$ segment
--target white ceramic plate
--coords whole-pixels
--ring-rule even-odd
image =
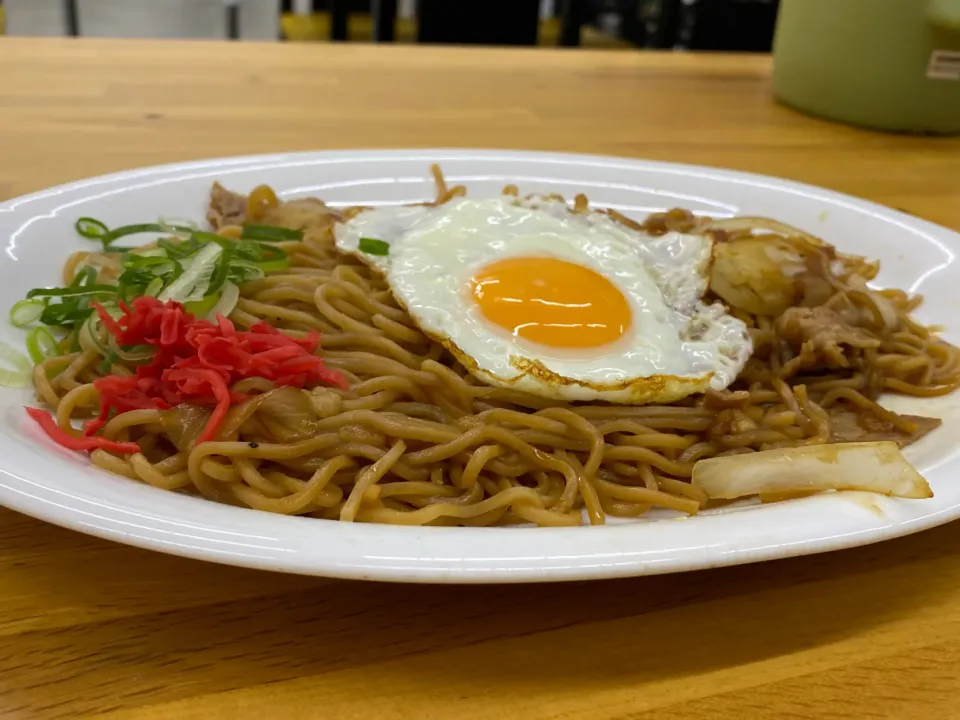
[[[419,582],[505,582],[585,579],[682,571],[832,550],[893,538],[960,517],[960,397],[928,401],[896,401],[895,408],[942,417],[945,426],[908,450],[909,457],[929,479],[936,496],[929,500],[899,500],[854,493],[839,493],[771,505],[734,508],[690,518],[650,519],[602,527],[562,528],[416,528],[353,524],[268,514],[162,491],[95,469],[78,454],[68,453],[44,438],[21,410],[31,393],[3,389],[0,396],[0,504],[79,531],[138,546],[213,561],[273,570],[342,577]],[[267,182],[286,198],[315,195],[335,204],[399,204],[434,197],[427,165],[440,161],[450,182],[467,184],[472,195],[495,195],[507,183],[518,183],[522,191],[585,192],[596,205],[610,207],[635,217],[677,205],[714,216],[762,214],[803,227],[845,250],[883,260],[879,284],[922,292],[928,299],[918,316],[925,322],[946,325],[950,340],[960,340],[960,268],[955,257],[960,235],[902,213],[836,193],[778,179],[715,169],[589,156],[496,151],[420,150],[331,152],[233,158],[132,171],[58,187],[0,205],[0,236],[6,244],[0,258],[0,307],[8,308],[31,287],[58,282],[60,267],[69,252],[81,246],[72,228],[77,216],[94,216],[114,226],[167,216],[203,219],[209,186],[215,179],[240,192]],[[21,345],[24,334],[3,323],[0,338]]]

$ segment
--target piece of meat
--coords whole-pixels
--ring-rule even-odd
[[[735,409],[726,409],[719,412],[708,431],[709,437],[714,441],[722,444],[725,437],[745,434],[756,430],[757,424],[741,410]]]
[[[750,403],[750,393],[744,390],[734,391],[720,391],[709,389],[705,392],[704,401],[704,407],[714,410],[723,410],[730,409],[741,410],[747,407]]]
[[[280,203],[274,207],[266,208],[261,217],[257,217],[256,224],[302,230],[306,232],[318,230],[325,231],[335,222],[341,218],[340,213],[317,198],[302,198]],[[247,196],[227,190],[218,183],[214,183],[211,193],[207,219],[215,229],[230,225],[241,225],[247,222]]]
[[[282,227],[307,231],[324,230],[340,219],[340,213],[316,198],[303,198],[286,202],[282,202],[275,207],[267,209],[257,222],[258,224]]]
[[[797,275],[793,278],[796,297],[800,299],[797,304],[806,307],[818,307],[830,301],[837,291],[832,283],[817,273],[809,270]]]
[[[832,368],[849,366],[845,354],[846,349],[860,350],[880,347],[881,341],[865,329],[846,323],[838,313],[826,307],[790,307],[776,320],[776,328],[779,339],[795,350],[808,354],[812,351],[826,366]]]
[[[688,233],[694,230],[698,225],[698,219],[688,210],[680,208],[674,208],[665,212],[652,214],[647,217],[642,224],[642,228],[651,235],[657,236],[672,232]]]
[[[211,188],[210,201],[207,214],[207,218],[213,228],[218,230],[222,227],[232,225],[241,225],[245,221],[247,200],[246,196],[226,190],[216,181]]]
[[[940,419],[909,415],[898,416],[914,426],[915,430],[911,433],[899,428],[892,423],[869,412],[855,411],[838,404],[829,409],[831,428],[831,442],[848,442],[894,441],[901,447],[912,444],[942,424]]]

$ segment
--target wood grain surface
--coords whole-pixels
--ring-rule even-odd
[[[553,586],[447,587],[383,585],[283,576],[205,564],[100,541],[0,509],[0,719],[103,717],[121,720],[340,718],[627,720],[835,718],[960,718],[960,524],[857,550],[684,575]],[[78,178],[142,165],[241,153],[356,147],[467,146],[583,151],[715,165],[787,177],[866,197],[960,230],[960,140],[876,134],[815,120],[778,106],[771,100],[769,58],[614,52],[4,39],[0,41],[0,199]]]

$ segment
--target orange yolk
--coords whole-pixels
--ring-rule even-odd
[[[581,348],[602,346],[620,338],[631,325],[630,306],[620,290],[605,277],[584,266],[550,257],[513,257],[486,265],[472,280],[471,287],[473,297],[487,320],[522,338],[556,348]]]

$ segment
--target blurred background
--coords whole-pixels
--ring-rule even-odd
[[[367,42],[434,43],[622,48],[626,47],[761,52],[770,51],[779,0],[0,0],[0,32],[12,35],[60,35],[270,40],[298,42]]]

